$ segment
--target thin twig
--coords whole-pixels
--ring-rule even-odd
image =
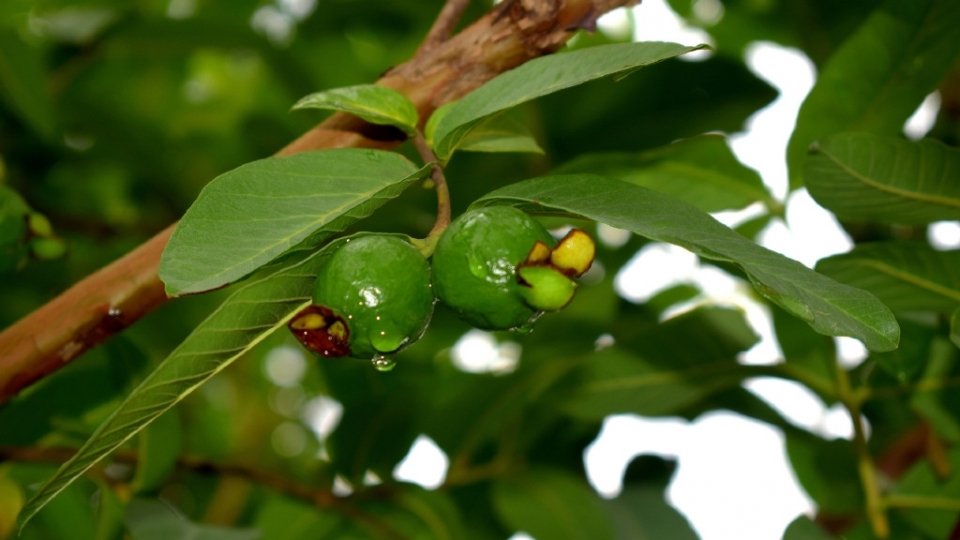
[[[417,52],[427,51],[435,48],[447,40],[459,21],[470,0],[447,0]]]
[[[443,169],[435,155],[427,144],[422,133],[418,129],[413,142],[424,163],[433,163],[431,177],[436,189],[438,205],[437,215],[434,226],[428,235],[428,241],[432,240],[434,245],[436,240],[449,224],[451,220],[451,206],[448,186]]]

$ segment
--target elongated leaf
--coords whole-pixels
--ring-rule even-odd
[[[870,131],[892,135],[899,134],[906,120],[946,74],[960,53],[960,32],[955,31],[960,22],[960,3],[955,0],[889,0],[871,14],[867,20],[835,53],[818,76],[817,82],[800,109],[795,130],[788,145],[788,161],[792,189],[803,184],[801,167],[808,147],[815,141],[832,134],[847,131]]]
[[[960,251],[937,251],[925,244],[902,242],[883,242],[859,245],[848,253],[822,259],[816,266],[817,270],[843,283],[872,292],[893,311],[935,311],[948,313],[960,305]]]
[[[572,539],[595,540],[611,539],[613,535],[610,524],[601,505],[600,499],[585,482],[561,470],[543,469],[533,469],[517,475],[505,475],[498,478],[493,489],[493,504],[502,523],[512,530],[522,530],[536,538],[562,540]]]
[[[531,134],[522,123],[512,117],[504,115],[497,115],[480,123],[465,136],[459,147],[461,151],[484,152],[521,152],[542,154],[544,153]]]
[[[804,166],[805,182],[812,197],[843,220],[856,221],[873,221],[896,224],[924,224],[936,221],[960,219],[960,150],[950,148],[935,140],[909,141],[894,137],[885,137],[863,133],[833,135],[813,146]]]
[[[745,271],[761,294],[810,324],[817,332],[827,335],[857,337],[871,350],[884,351],[896,348],[899,337],[899,327],[890,310],[871,294],[836,282],[790,259],[761,247],[721,224],[695,207],[645,188],[614,179],[585,174],[542,177],[521,182],[493,192],[480,199],[474,205],[512,204],[534,212],[563,213],[582,216],[656,240],[680,245],[705,258],[735,263]]]
[[[46,87],[45,68],[39,53],[20,39],[13,30],[0,29],[0,95],[12,110],[36,132],[43,137],[48,139],[52,138],[56,129],[56,122],[52,101]]]
[[[74,456],[61,467],[28,502],[18,517],[20,528],[53,498],[92,466],[139,432],[150,423],[274,331],[281,327],[301,309],[309,304],[316,274],[328,257],[344,240],[339,239],[297,264],[240,288],[213,313],[136,388],[121,405],[96,431]]]
[[[334,149],[265,159],[247,164],[216,178],[204,189],[176,228],[162,256],[160,270],[168,295],[174,296],[217,288],[242,278],[304,241],[311,247],[367,215],[429,172],[429,167],[418,170],[412,163],[396,153],[374,150],[352,149]]]
[[[293,105],[293,110],[311,108],[332,110],[350,113],[374,124],[396,126],[411,136],[415,134],[418,123],[418,114],[415,106],[407,97],[393,89],[375,85],[359,85],[328,90],[308,95]]]
[[[706,44],[692,47],[666,42],[643,42],[600,46],[535,59],[496,77],[458,102],[440,120],[433,138],[435,152],[440,159],[448,159],[467,133],[483,119],[523,103],[560,90],[606,76],[615,75],[625,76],[637,69],[695,50],[706,48]]]
[[[149,492],[159,488],[168,475],[172,472],[176,465],[182,446],[181,424],[176,408],[161,415],[153,422],[146,426],[140,435],[137,468],[131,487],[137,493]]]
[[[757,172],[741,164],[727,145],[725,137],[717,135],[705,135],[683,140],[651,151],[640,153],[598,153],[581,156],[553,171],[558,174],[595,173],[646,187],[682,200],[706,212],[712,212],[743,208],[759,200],[771,207],[775,204]]]

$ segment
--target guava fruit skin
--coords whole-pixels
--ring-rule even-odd
[[[440,238],[432,258],[436,296],[455,312],[461,319],[477,328],[488,330],[504,330],[522,327],[534,321],[540,312],[525,303],[518,290],[516,267],[527,259],[537,240],[552,248],[557,243],[541,224],[527,214],[514,208],[497,206],[470,210],[453,221]]]
[[[314,288],[313,301],[315,305],[326,307],[344,321],[349,331],[349,355],[358,358],[373,358],[377,356],[397,352],[410,345],[422,336],[432,316],[435,299],[431,282],[431,272],[429,264],[416,248],[399,237],[386,235],[368,235],[351,239],[334,253],[318,274]]]

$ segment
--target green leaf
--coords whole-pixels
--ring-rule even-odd
[[[13,30],[0,29],[0,96],[19,117],[44,139],[51,140],[56,130],[56,121],[53,103],[47,90],[46,69],[39,52],[22,41]]]
[[[736,357],[738,353],[749,349],[758,339],[739,311],[720,308],[701,308],[674,318],[645,331],[638,331],[629,319],[611,331],[618,345],[592,354],[585,358],[576,375],[576,384],[571,388],[564,388],[559,392],[561,409],[573,417],[590,420],[600,420],[610,414],[631,413],[649,416],[668,415],[696,403],[722,388],[737,385],[744,376]]]
[[[492,490],[493,503],[500,521],[510,529],[524,531],[536,538],[556,540],[581,539],[586,540],[613,539],[610,524],[604,512],[600,499],[585,481],[561,470],[539,468],[525,471],[519,474],[497,477]]]
[[[301,99],[293,106],[294,110],[310,108],[340,111],[352,114],[370,123],[397,127],[412,137],[416,132],[418,121],[418,113],[416,107],[407,97],[393,89],[377,85],[367,84],[328,90],[311,94]]]
[[[430,172],[429,166],[419,170],[410,162],[397,153],[360,149],[333,149],[265,159],[244,165],[218,177],[206,186],[176,228],[161,258],[160,275],[170,296],[201,292],[223,286],[246,276],[298,244],[312,247],[370,213]]]
[[[960,442],[960,423],[952,407],[943,401],[943,397],[949,390],[938,389],[934,390],[914,393],[910,400],[910,407],[926,420],[936,431],[940,436],[954,444]],[[925,351],[930,358],[923,358],[927,365],[922,378],[919,384],[929,383],[935,388],[945,379],[949,378],[955,366],[957,358],[957,349],[944,338],[938,336],[933,338]]]
[[[855,512],[863,506],[863,495],[862,488],[857,471],[856,458],[851,442],[844,439],[825,440],[803,431],[797,430],[786,432],[786,450],[796,478],[809,496],[822,511],[832,514],[843,514]]]
[[[26,255],[26,247],[24,241],[27,234],[27,217],[30,209],[20,195],[12,189],[0,184],[0,271],[10,270],[16,268]]]
[[[721,224],[695,207],[645,188],[617,180],[593,175],[567,175],[535,178],[500,189],[481,198],[475,205],[512,204],[533,212],[562,213],[582,216],[656,240],[679,245],[705,258],[736,263],[745,271],[759,292],[791,313],[805,320],[819,333],[834,336],[851,336],[860,339],[871,350],[882,351],[896,349],[900,330],[890,310],[871,294],[836,282],[807,268],[799,263],[761,247]]]
[[[571,52],[538,58],[496,77],[462,99],[442,117],[434,135],[434,150],[440,159],[447,160],[469,131],[484,119],[520,104],[557,91],[603,77],[613,75],[625,76],[640,68],[692,51],[707,48],[706,44],[690,47],[672,43],[653,42],[615,44],[582,49]]]
[[[182,514],[165,502],[158,500],[134,499],[128,506],[124,518],[131,540],[168,540],[172,539],[195,540],[256,540],[262,537],[260,531],[252,529],[239,529],[197,524],[188,521]]]
[[[926,244],[890,241],[857,245],[852,251],[820,260],[815,267],[818,271],[846,284],[869,291],[895,312],[918,311],[933,311],[948,313],[960,305],[960,251],[937,251]]]
[[[769,208],[776,205],[757,172],[741,164],[727,145],[726,137],[719,135],[705,135],[679,141],[664,147],[641,153],[599,153],[583,155],[553,171],[554,174],[594,173],[639,185],[682,200],[706,212],[713,212],[743,208],[757,201],[763,201]]]
[[[879,353],[872,353],[869,358],[900,382],[905,383],[913,379],[919,370],[926,365],[931,354],[931,346],[936,334],[936,330],[917,323],[909,319],[900,321],[901,331],[901,340],[897,350]]]
[[[953,343],[958,347],[960,347],[960,306],[953,313],[951,317],[950,338]]]
[[[252,525],[261,530],[263,539],[304,539],[315,540],[331,538],[336,538],[333,534],[342,524],[339,516],[333,512],[325,512],[305,502],[282,496],[269,496],[264,502],[258,505]]]
[[[815,141],[832,134],[847,131],[870,131],[891,135],[899,134],[906,120],[946,74],[960,53],[960,34],[955,30],[960,22],[960,4],[954,0],[888,0],[835,52],[818,76],[816,84],[801,107],[794,132],[788,146],[788,161],[792,189],[802,185],[801,167],[808,147]]]
[[[462,140],[458,149],[462,151],[483,152],[519,152],[543,154],[543,151],[526,127],[516,119],[506,115],[497,115],[477,124]]]
[[[616,499],[603,501],[603,505],[610,518],[615,531],[614,537],[618,540],[699,540],[698,536],[684,516],[665,501],[661,490],[645,486],[626,487]]]
[[[96,431],[74,456],[63,465],[25,505],[18,519],[21,529],[39,510],[93,465],[124,443],[206,381],[276,330],[282,327],[302,308],[309,305],[316,274],[328,257],[345,239],[339,239],[299,263],[244,286],[233,294],[186,338],[127,398],[121,405]]]
[[[864,133],[848,133],[828,137],[813,146],[804,166],[805,181],[811,196],[824,207],[834,212],[839,219],[849,221],[869,221],[906,225],[931,223],[935,221],[960,219],[960,150],[948,147],[936,140],[909,141],[894,137],[885,137]]]
[[[894,510],[914,527],[922,532],[930,538],[945,538],[949,537],[960,515],[960,463],[960,450],[953,449],[948,452],[948,457],[951,473],[947,478],[940,478],[927,460],[920,460],[903,476],[891,495],[901,500],[910,499],[917,503],[908,508],[899,508]],[[928,504],[920,504],[924,500]]]
[[[783,540],[832,540],[832,537],[823,531],[819,526],[806,516],[801,515],[792,522],[787,528],[783,536]]]
[[[138,494],[157,490],[175,467],[182,447],[181,426],[179,416],[176,409],[171,409],[146,426],[140,434],[137,466],[136,473],[131,484],[131,489]]]

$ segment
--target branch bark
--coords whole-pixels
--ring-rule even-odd
[[[451,31],[463,2],[450,0],[430,34],[429,40],[410,61],[388,71],[377,83],[397,90],[413,100],[423,121],[440,105],[464,96],[498,74],[532,59],[559,50],[578,28],[591,29],[601,14],[620,6],[634,4],[637,0],[505,0],[480,19],[446,41],[439,41]],[[121,331],[168,300],[157,274],[160,257],[175,223],[125,256],[82,280],[56,298],[0,333],[0,404],[31,384],[54,372],[112,335]],[[280,150],[277,155],[337,147],[394,148],[406,139],[396,130],[368,124],[353,116],[337,113]]]

